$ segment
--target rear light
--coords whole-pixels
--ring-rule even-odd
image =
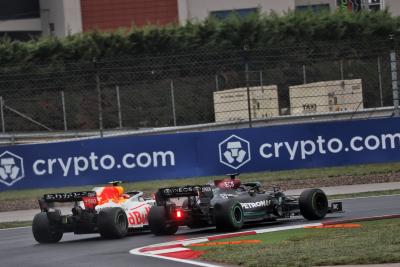
[[[98,204],[97,197],[93,196],[95,197],[82,197],[82,200],[86,209],[95,209],[95,208],[97,205]]]
[[[175,219],[180,220],[184,218],[184,214],[183,210],[179,209],[177,209],[174,211],[174,215]]]
[[[176,213],[176,217],[179,218],[177,219],[182,218],[182,211],[181,210],[177,210]]]

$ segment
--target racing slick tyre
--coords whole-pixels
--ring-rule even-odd
[[[222,231],[232,231],[241,229],[243,225],[244,221],[244,213],[243,209],[241,205],[238,201],[233,200],[229,200],[220,203],[216,203],[214,207],[215,222],[217,230]]]
[[[35,215],[32,224],[32,229],[33,235],[36,241],[40,243],[55,243],[61,240],[61,239],[63,235],[63,231],[55,225],[50,222],[46,213],[47,212],[42,212]]]
[[[326,196],[324,192],[320,189],[309,189],[302,192],[299,199],[299,205],[302,216],[308,220],[316,220],[324,218],[328,210],[328,201]]]
[[[167,218],[167,214],[166,209],[164,206],[152,206],[149,212],[148,222],[152,233],[156,235],[172,235],[176,233],[178,229],[178,224]]]
[[[124,210],[118,207],[113,207],[109,208],[105,208],[100,211],[97,218],[97,224],[100,235],[104,238],[111,239],[118,239],[122,238],[127,235],[128,229],[128,221],[127,216]]]

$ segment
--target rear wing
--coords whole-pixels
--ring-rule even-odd
[[[46,194],[42,197],[44,198],[39,199],[39,205],[42,211],[47,211],[49,206],[48,204],[53,203],[59,202],[60,203],[84,201],[88,199],[96,199],[97,202],[96,192],[94,191],[82,191],[80,192],[56,193],[52,194]]]
[[[202,198],[213,198],[212,186],[208,185],[195,185],[191,186],[187,185],[189,186],[178,187],[174,187],[162,188],[157,191],[155,195],[157,205],[162,205],[166,202],[165,201],[171,198],[178,198],[183,197],[198,196]]]

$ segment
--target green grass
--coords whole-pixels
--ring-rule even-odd
[[[400,219],[393,219],[368,222],[363,222],[361,228],[329,229],[300,229],[281,232],[277,232],[227,239],[217,241],[227,241],[253,239],[263,240],[261,244],[251,244],[216,246],[208,247],[192,248],[198,250],[206,250],[207,252],[200,258],[203,260],[227,264],[253,267],[254,266],[313,266],[359,264],[367,264],[396,263],[400,262],[400,235],[394,233],[400,233]]]
[[[392,190],[376,191],[374,191],[359,193],[344,194],[332,195],[328,196],[329,201],[330,200],[343,199],[347,198],[366,197],[376,196],[395,195],[400,194],[400,189],[396,189]]]
[[[383,164],[378,164],[356,165],[340,167],[319,168],[309,169],[303,169],[284,171],[251,173],[241,174],[240,177],[243,182],[250,181],[259,181],[265,185],[272,184],[275,182],[283,181],[309,179],[345,176],[359,176],[373,174],[380,174],[400,172],[400,163],[385,163]],[[223,178],[223,176],[215,176],[211,177],[202,177],[182,179],[156,180],[143,182],[127,183],[124,186],[126,191],[133,190],[140,190],[146,192],[146,193],[155,192],[158,188],[170,186],[178,186],[190,184],[203,184],[209,182],[210,180]],[[79,191],[82,190],[90,190],[94,185],[90,185],[88,186],[56,188],[21,190],[11,190],[0,192],[0,201],[9,200],[35,199],[46,193]]]
[[[1,222],[0,225],[0,229],[12,228],[21,227],[30,226],[32,225],[32,221],[15,221],[13,222]]]

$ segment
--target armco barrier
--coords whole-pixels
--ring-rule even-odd
[[[400,118],[386,118],[382,119],[357,120],[264,127],[245,129],[190,133],[170,134],[146,136],[129,136],[43,144],[2,147],[0,151],[0,190],[30,188],[55,187],[103,183],[112,180],[134,181],[216,175],[235,172],[249,172],[330,166],[378,162],[396,161],[400,160]]]

